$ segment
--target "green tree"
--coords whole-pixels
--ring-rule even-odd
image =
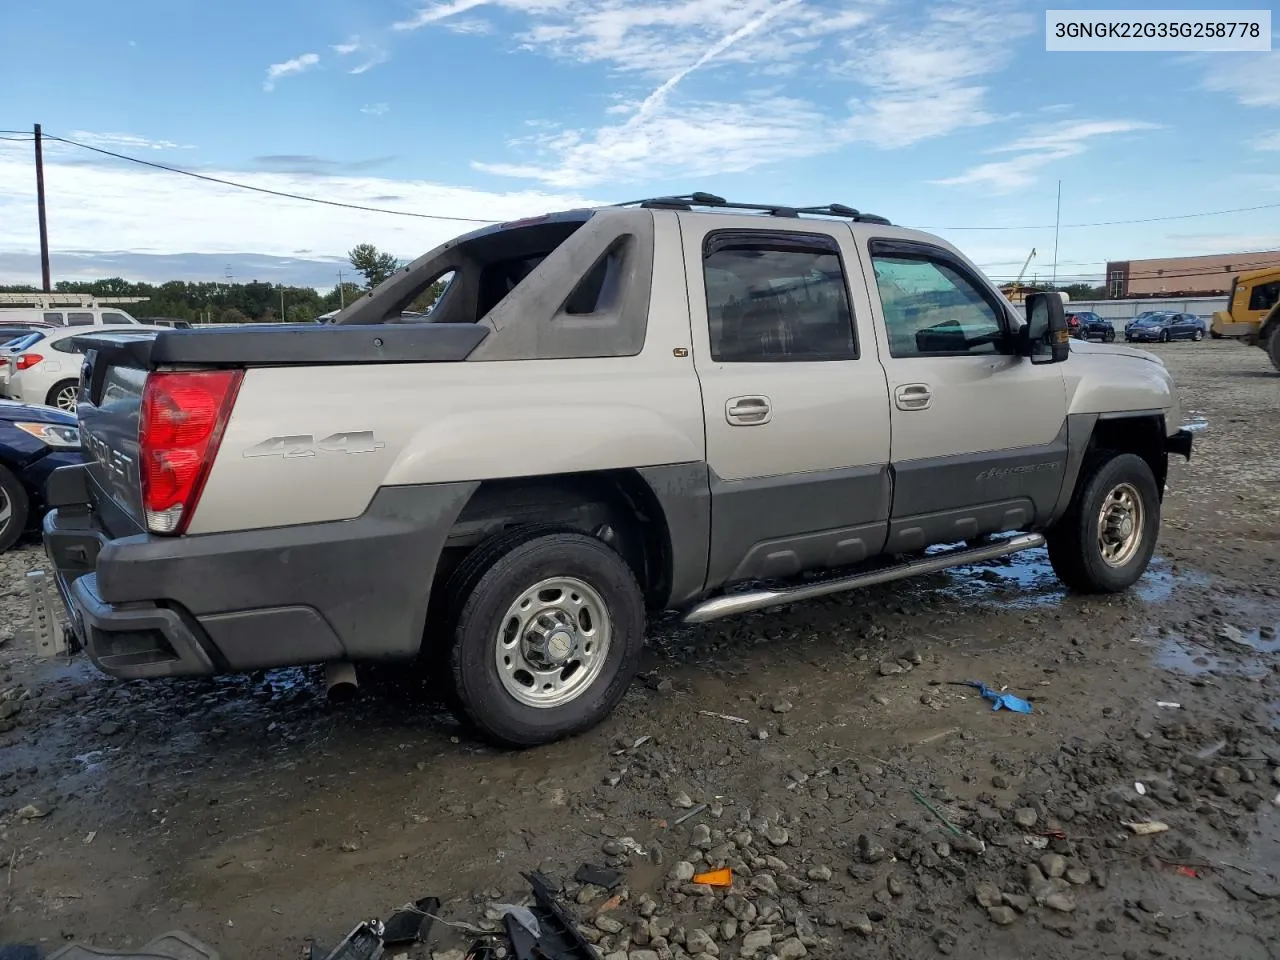
[[[366,281],[366,289],[371,289],[384,281],[394,273],[398,265],[397,258],[392,254],[380,251],[372,244],[362,243],[352,248],[348,254],[351,265],[359,273],[363,275]]]

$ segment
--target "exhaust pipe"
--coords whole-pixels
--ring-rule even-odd
[[[325,681],[327,696],[332,701],[339,702],[349,700],[356,695],[359,685],[355,666],[349,662],[330,662],[325,665]]]

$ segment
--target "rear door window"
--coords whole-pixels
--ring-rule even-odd
[[[68,312],[67,317],[67,326],[94,325],[94,313],[85,311],[87,312]]]
[[[43,322],[58,326],[65,326],[65,320],[62,312],[45,312],[43,315]]]

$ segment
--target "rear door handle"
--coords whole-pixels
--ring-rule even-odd
[[[929,385],[921,383],[900,385],[895,392],[895,402],[898,409],[905,411],[925,410],[931,406],[932,394]]]
[[[771,403],[767,396],[747,396],[733,397],[726,401],[725,414],[727,422],[732,425],[748,426],[768,423],[771,419]]]

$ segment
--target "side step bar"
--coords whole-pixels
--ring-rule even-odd
[[[1041,534],[1022,534],[977,547],[952,550],[922,559],[909,561],[863,573],[784,589],[743,592],[710,599],[696,605],[681,618],[684,623],[696,624],[779,605],[798,602],[960,566],[986,561],[1044,545],[1046,540]]]

